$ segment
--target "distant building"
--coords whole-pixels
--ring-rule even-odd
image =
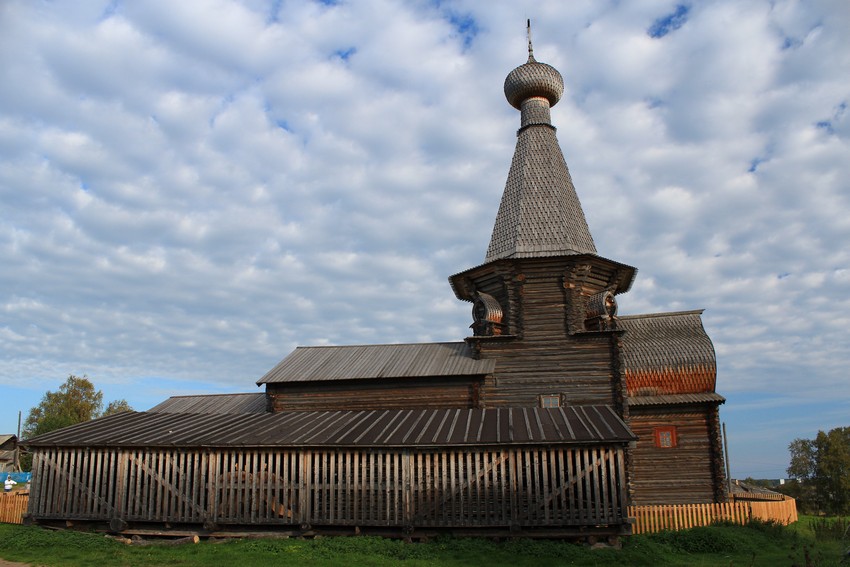
[[[124,413],[40,436],[27,442],[35,457],[31,515],[41,521],[74,519],[111,520],[115,529],[151,522],[204,523],[208,528],[235,525],[420,529],[469,529],[563,535],[628,533],[627,504],[716,503],[727,499],[718,409],[725,399],[715,392],[716,370],[714,348],[701,323],[701,311],[619,316],[616,296],[629,291],[637,269],[598,255],[549,116],[564,91],[560,72],[534,59],[529,41],[529,60],[510,72],[503,87],[509,103],[521,112],[516,148],[484,262],[448,278],[456,298],[471,304],[471,335],[458,342],[345,346],[299,347],[258,380],[265,393],[171,398],[145,413]]]
[[[14,472],[18,470],[17,453],[17,436],[12,434],[7,434],[5,435],[0,435],[0,473],[7,472]]]

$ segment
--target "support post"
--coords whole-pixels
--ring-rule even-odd
[[[730,467],[728,453],[728,440],[726,430],[726,425],[724,421],[722,425],[724,456],[726,472],[727,486],[727,496],[731,501],[732,489],[732,482],[730,472]]]

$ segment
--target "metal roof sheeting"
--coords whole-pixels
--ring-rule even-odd
[[[665,405],[684,404],[707,403],[725,403],[725,398],[719,394],[711,392],[712,393],[697,393],[681,394],[629,397],[629,406],[646,406]]]
[[[141,412],[126,412],[65,428],[33,438],[25,443],[31,447],[254,447],[437,447],[447,446],[624,443],[637,439],[629,428],[610,406],[579,406],[556,408],[520,408],[296,412],[267,414],[192,414]]]
[[[266,409],[266,393],[238,393],[236,394],[194,395],[182,396],[173,396],[150,409],[149,412],[183,413],[264,413]]]
[[[475,360],[468,346],[465,342],[447,343],[399,344],[376,345],[302,347],[297,348],[257,382],[259,384],[289,382],[412,377],[482,375],[492,373],[496,363],[492,360]]]

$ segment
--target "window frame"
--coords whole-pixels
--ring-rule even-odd
[[[676,426],[659,426],[654,428],[654,443],[656,448],[663,449],[672,449],[678,447],[678,438]],[[669,445],[663,442],[662,438],[665,434],[669,434]]]
[[[563,406],[563,399],[562,395],[558,394],[539,394],[539,407],[546,409],[558,408]],[[547,401],[554,401],[556,405],[547,405]]]

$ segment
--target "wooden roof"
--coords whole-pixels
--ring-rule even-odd
[[[13,434],[0,435],[0,462],[10,463],[15,460],[17,441],[17,436]]]
[[[465,342],[446,343],[400,344],[344,346],[299,347],[258,380],[257,384],[339,380],[443,376],[459,376],[492,374],[495,364],[493,360],[475,360],[468,346]]]
[[[472,281],[477,278],[493,273],[494,266],[498,270],[501,264],[516,266],[518,270],[522,270],[531,265],[544,262],[551,264],[562,272],[579,264],[587,264],[593,267],[587,283],[597,286],[600,290],[609,289],[616,294],[627,292],[633,284],[637,271],[634,267],[611,260],[595,254],[569,254],[561,256],[547,256],[543,258],[530,258],[503,260],[481,264],[450,276],[449,282],[457,298],[462,300],[471,302],[475,300],[477,291]]]
[[[550,121],[549,103],[541,97],[523,103],[521,127],[517,134],[517,143],[487,252],[485,262],[499,259],[597,253],[596,249],[566,163]],[[538,71],[546,73],[549,66],[534,62]],[[534,96],[533,91],[527,91],[528,96]]]
[[[262,413],[266,411],[266,393],[250,393],[199,395],[173,396],[150,409],[149,412],[164,413]]]
[[[26,445],[30,447],[277,447],[415,447],[565,444],[627,443],[637,438],[610,406],[581,406],[548,409],[536,408],[397,410],[318,412],[289,412],[258,414],[196,414],[149,412],[125,412],[68,427],[27,440]]]
[[[629,397],[629,407],[642,406],[651,406],[670,405],[689,404],[712,403],[721,404],[726,402],[724,397],[716,393],[692,393],[688,394],[678,394],[647,396],[637,396]]]
[[[713,344],[703,328],[701,317],[702,310],[693,311],[640,315],[622,316],[618,318],[618,328],[625,330],[622,340],[622,348],[628,393],[633,396],[651,396],[667,394],[714,392],[716,379],[716,360]]]
[[[781,501],[786,499],[785,495],[767,488],[737,480],[731,482],[731,494],[735,496],[735,500],[766,501]]]

